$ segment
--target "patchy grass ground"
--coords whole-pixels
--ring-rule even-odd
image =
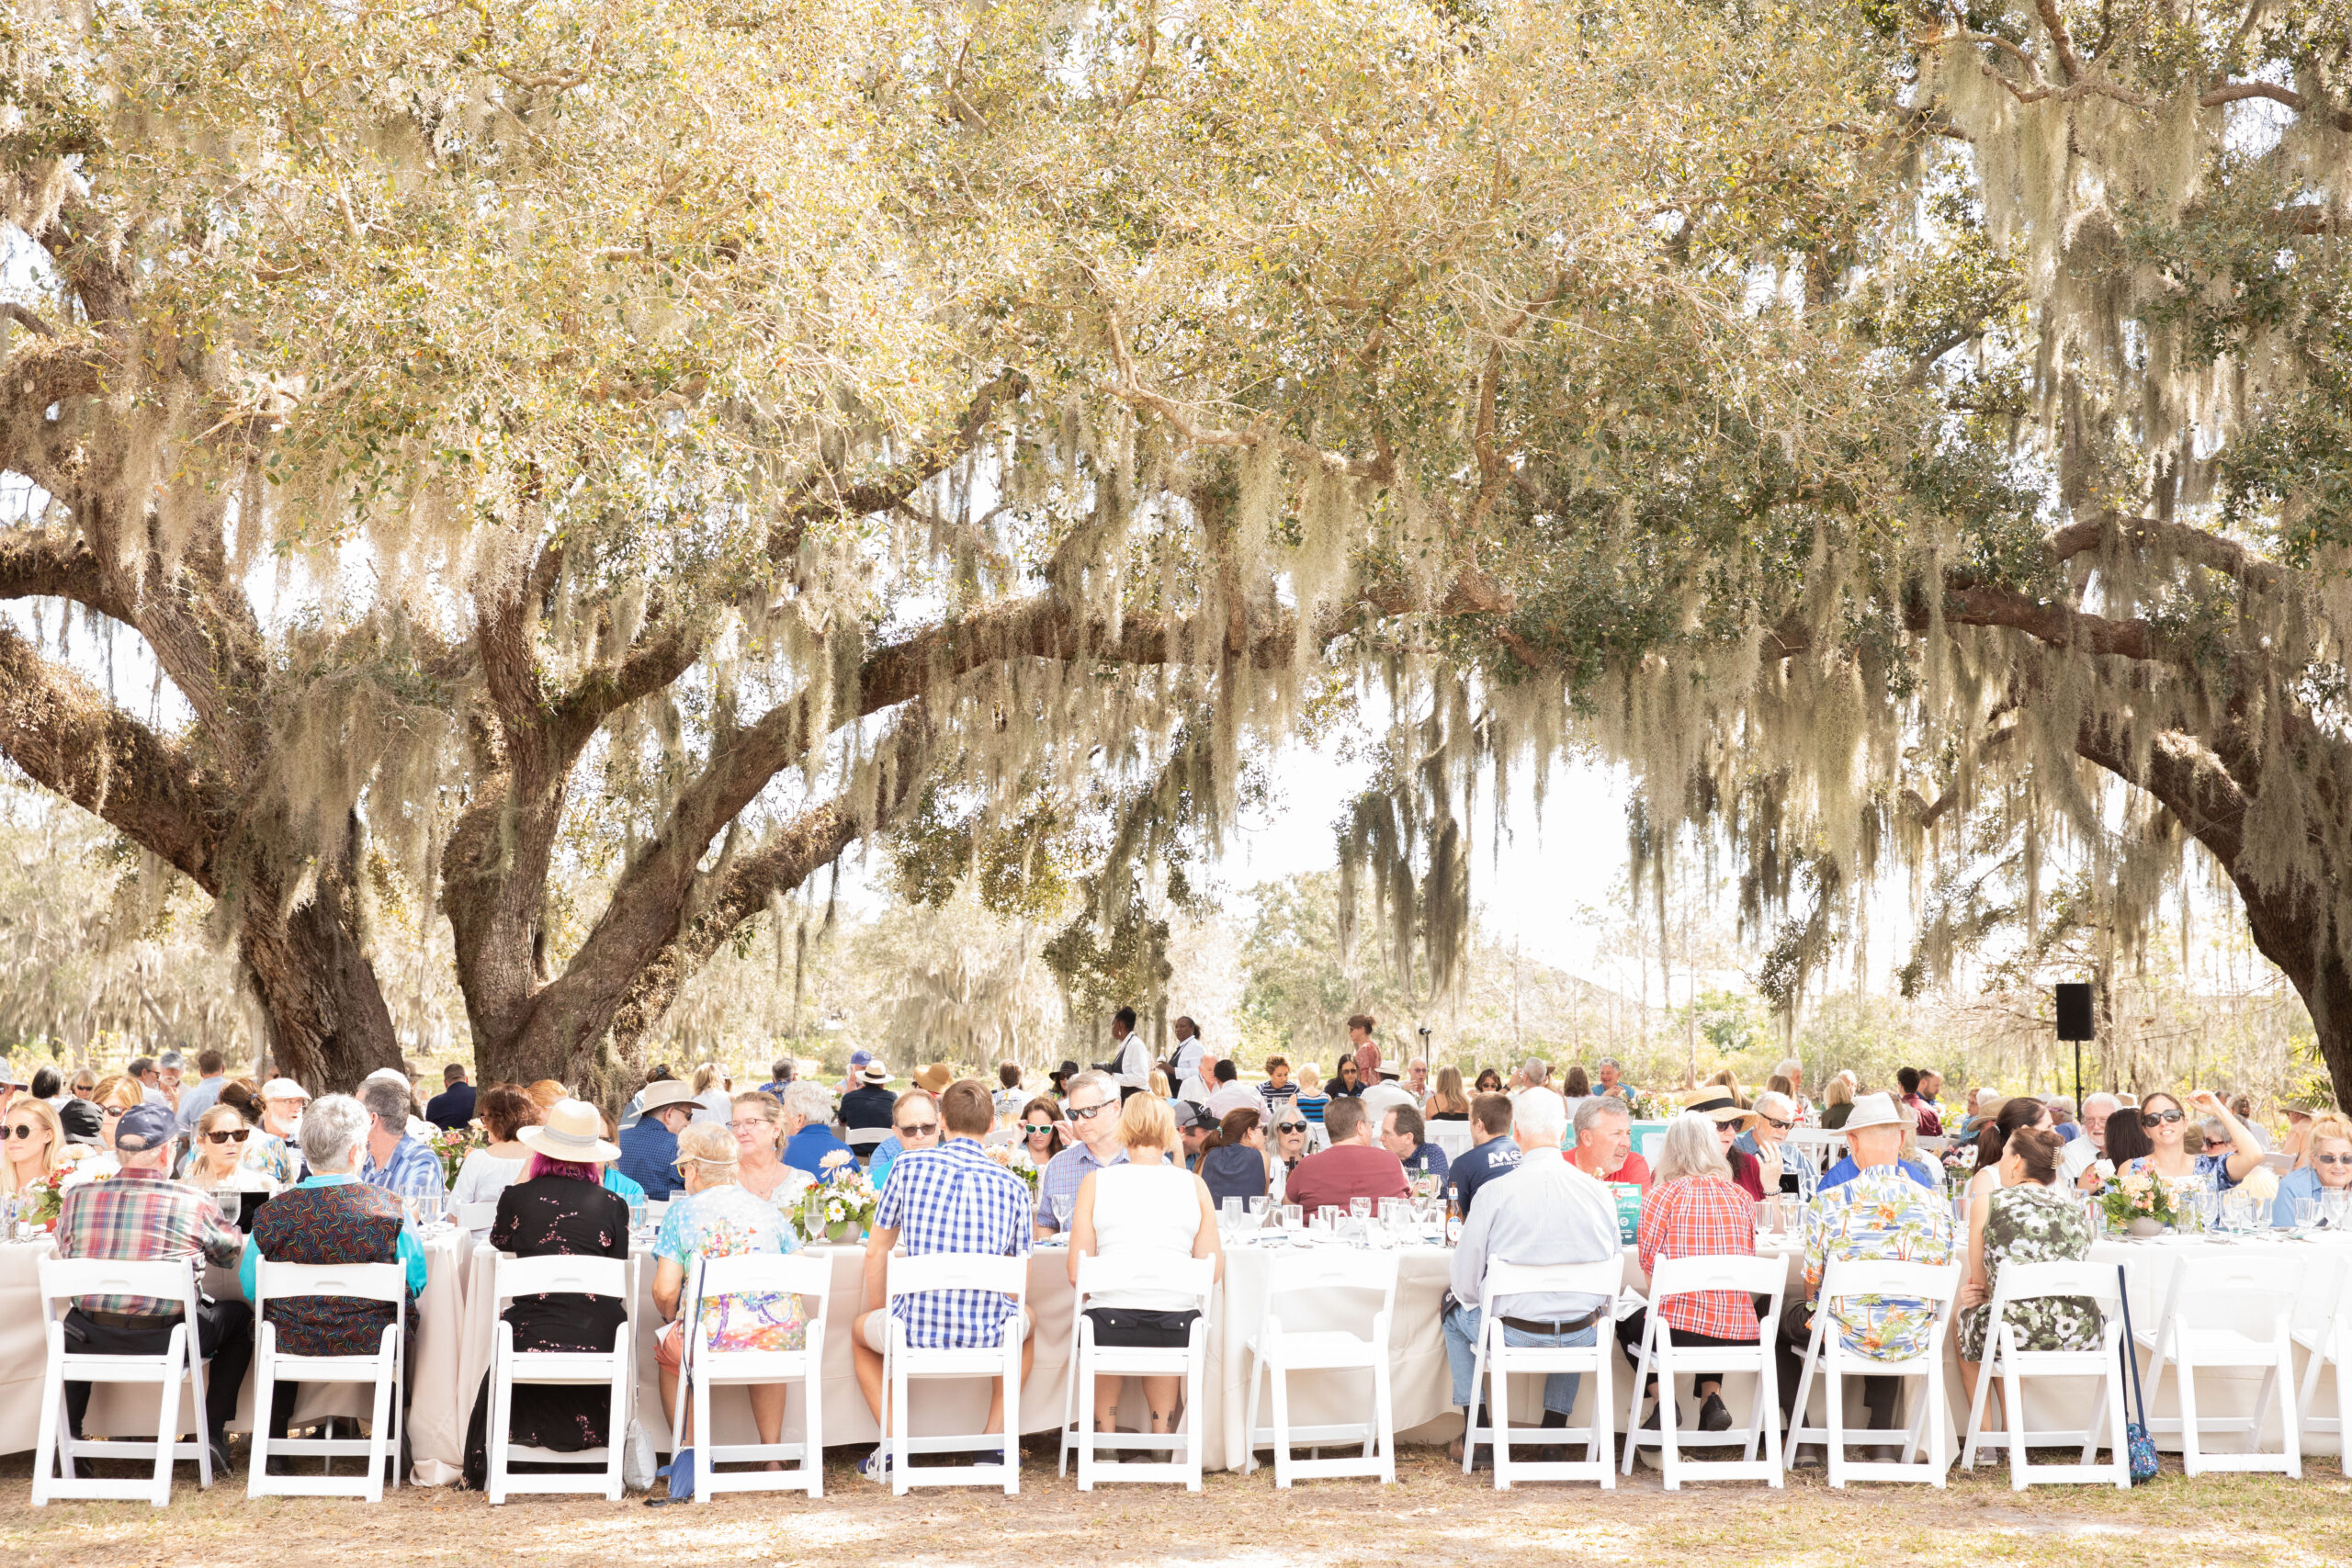
[[[881,1568],[944,1563],[1034,1568],[1080,1561],[1290,1568],[1427,1568],[1433,1562],[1526,1562],[1529,1553],[1566,1564],[1870,1564],[1871,1568],[2016,1564],[2022,1568],[2171,1568],[2201,1563],[2334,1566],[2352,1562],[2352,1488],[2329,1460],[2308,1467],[2306,1479],[2182,1476],[2174,1463],[2154,1483],[2126,1493],[2085,1486],[2010,1492],[2005,1470],[1956,1476],[1948,1491],[1878,1485],[1831,1493],[1819,1469],[1796,1472],[1781,1493],[1748,1484],[1712,1483],[1668,1495],[1646,1469],[1607,1494],[1589,1485],[1536,1484],[1497,1495],[1486,1475],[1465,1480],[1435,1449],[1405,1449],[1396,1487],[1354,1482],[1308,1482],[1277,1495],[1269,1475],[1211,1474],[1200,1497],[1165,1487],[1105,1487],[1083,1495],[1033,1451],[1019,1498],[960,1489],[893,1497],[836,1463],[824,1499],[727,1496],[707,1506],[657,1509],[575,1498],[520,1499],[494,1511],[477,1494],[404,1488],[379,1508],[343,1500],[243,1498],[241,1481],[201,1494],[187,1480],[167,1512],[119,1502],[28,1506],[28,1455],[0,1464],[0,1563],[66,1568],[247,1563],[267,1568],[471,1568],[514,1564],[778,1564],[797,1568]]]

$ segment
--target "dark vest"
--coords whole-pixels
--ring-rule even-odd
[[[398,1261],[397,1243],[404,1217],[401,1203],[394,1194],[357,1181],[325,1187],[295,1187],[278,1194],[257,1212],[252,1235],[260,1257],[269,1261],[305,1264],[390,1263]],[[336,1356],[373,1354],[380,1346],[383,1329],[396,1320],[392,1303],[329,1297],[288,1297],[268,1300],[265,1318],[276,1326],[277,1350],[291,1355]]]
[[[1264,1197],[1268,1187],[1263,1151],[1245,1145],[1227,1145],[1210,1150],[1203,1158],[1198,1174],[1208,1188],[1214,1203],[1220,1208],[1226,1197]]]

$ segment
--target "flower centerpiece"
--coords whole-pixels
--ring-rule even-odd
[[[1632,1120],[1638,1122],[1669,1121],[1674,1112],[1674,1107],[1659,1096],[1627,1085],[1621,1085],[1620,1092],[1626,1104]]]
[[[474,1129],[469,1126],[462,1129],[435,1131],[428,1142],[428,1146],[442,1165],[446,1187],[454,1187],[467,1156],[477,1147],[488,1146],[486,1137],[478,1137]]]
[[[2150,1234],[2165,1225],[2179,1225],[2184,1216],[2175,1203],[2171,1184],[2151,1172],[2127,1169],[2105,1185],[2098,1201],[2110,1226],[2117,1230]]]
[[[831,1167],[823,1177],[806,1188],[788,1217],[795,1233],[805,1244],[825,1241],[846,1242],[859,1240],[870,1226],[879,1200],[865,1170],[851,1159]]]
[[[997,1145],[988,1146],[985,1151],[988,1157],[1019,1176],[1029,1188],[1033,1200],[1037,1194],[1041,1180],[1041,1173],[1024,1146],[1020,1145]]]
[[[72,1167],[66,1167],[38,1181],[30,1183],[18,1196],[17,1223],[42,1232],[52,1232],[61,1215],[62,1190],[70,1176],[75,1174]],[[89,1179],[103,1179],[102,1176],[92,1176]]]

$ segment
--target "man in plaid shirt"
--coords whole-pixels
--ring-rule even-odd
[[[60,1257],[125,1260],[205,1260],[232,1266],[243,1251],[243,1238],[206,1193],[168,1179],[176,1120],[169,1107],[141,1105],[126,1111],[117,1125],[115,1147],[120,1174],[71,1187],[64,1193],[54,1235]],[[62,1327],[67,1349],[75,1354],[157,1355],[164,1351],[185,1310],[180,1300],[121,1294],[80,1297],[66,1314]],[[207,1360],[205,1420],[216,1470],[226,1466],[225,1423],[234,1415],[252,1351],[252,1310],[245,1302],[200,1299],[195,1332],[199,1353]],[[63,1385],[70,1430],[81,1437],[91,1393],[85,1381]]]
[[[396,1074],[374,1076],[361,1085],[357,1097],[371,1114],[371,1127],[364,1146],[359,1178],[366,1184],[388,1190],[405,1201],[439,1200],[446,1194],[446,1178],[440,1160],[424,1142],[407,1132],[412,1098],[404,1079]]]
[[[945,1252],[1026,1258],[1032,1250],[1030,1194],[1024,1181],[986,1156],[979,1140],[992,1129],[995,1111],[986,1086],[968,1078],[950,1084],[938,1097],[944,1139],[937,1148],[911,1150],[897,1158],[878,1204],[865,1258],[864,1298],[869,1303],[886,1301],[888,1257],[902,1244],[909,1258]],[[851,1344],[860,1390],[887,1434],[883,1353],[893,1320],[902,1324],[910,1348],[965,1348],[1000,1346],[1009,1331],[1022,1340],[1021,1375],[1025,1379],[1035,1359],[1028,1313],[1001,1292],[950,1289],[915,1293],[860,1314]],[[994,1384],[983,1432],[1000,1431],[1003,1417],[1003,1389]],[[861,1469],[872,1479],[885,1479],[880,1449]]]

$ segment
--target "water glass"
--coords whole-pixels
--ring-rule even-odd
[[[1318,1206],[1316,1218],[1317,1227],[1329,1232],[1335,1232],[1342,1212],[1337,1205],[1327,1204]]]
[[[1373,1213],[1373,1200],[1365,1195],[1351,1198],[1349,1205],[1349,1214],[1359,1222],[1370,1219]]]
[[[2319,1205],[2316,1198],[2307,1193],[2295,1198],[2292,1202],[2294,1231],[2298,1234],[2307,1234],[2314,1228],[2319,1214]]]
[[[2319,1206],[2322,1222],[2331,1230],[2352,1228],[2352,1190],[2323,1190],[2319,1197]]]
[[[1404,1236],[1410,1223],[1408,1200],[1384,1199],[1379,1201],[1378,1209],[1380,1226],[1393,1235]]]
[[[1270,1204],[1270,1198],[1265,1195],[1250,1196],[1247,1201],[1247,1211],[1252,1221],[1261,1225]]]
[[[1296,1232],[1304,1227],[1304,1211],[1301,1205],[1294,1203],[1284,1203],[1281,1209],[1281,1225],[1286,1230]]]

